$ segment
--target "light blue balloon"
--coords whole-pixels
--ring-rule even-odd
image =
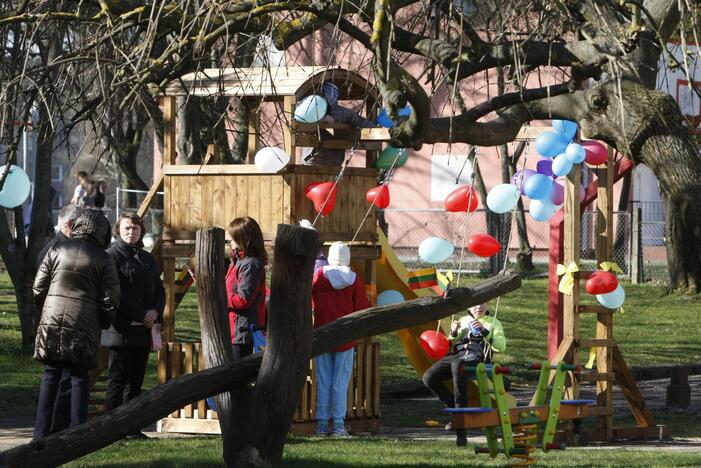
[[[314,123],[319,121],[326,115],[327,109],[327,105],[326,101],[323,97],[316,95],[310,95],[301,100],[294,111],[294,119],[301,122],[308,123]]]
[[[548,221],[557,210],[558,208],[551,203],[548,199],[544,199],[540,200],[531,200],[530,205],[529,212],[532,218],[537,221],[541,222]]]
[[[564,153],[558,156],[553,160],[552,169],[553,174],[560,176],[566,176],[572,170],[573,164],[567,157]]]
[[[570,143],[567,147],[564,153],[568,160],[574,164],[582,163],[585,159],[586,153],[584,147],[577,143]]]
[[[577,123],[571,121],[565,120],[553,120],[552,124],[554,132],[563,135],[568,142],[572,140],[576,134],[578,128]]]
[[[548,197],[552,188],[552,179],[549,177],[542,174],[535,174],[527,179],[524,185],[524,191],[528,197],[534,200],[539,200]]]
[[[597,294],[596,297],[598,302],[603,306],[610,309],[616,309],[622,306],[625,300],[625,294],[624,290],[620,284],[619,284],[615,290],[609,293],[605,294]]]
[[[14,208],[22,204],[29,196],[31,185],[30,181],[26,173],[19,167],[15,165],[11,165],[0,194],[0,206],[7,208]],[[4,166],[0,172],[0,178],[5,172]]]
[[[420,258],[426,263],[437,264],[445,261],[453,254],[454,250],[453,244],[443,239],[436,237],[430,237],[421,242],[418,250]]]
[[[491,189],[487,196],[487,205],[490,210],[496,213],[504,213],[513,209],[519,198],[519,190],[514,184],[500,184]],[[534,176],[539,174],[532,174],[529,178]]]
[[[384,306],[388,305],[401,303],[405,301],[405,299],[401,293],[395,290],[387,290],[380,293],[377,297],[376,302],[377,306]]]
[[[535,147],[537,152],[542,156],[552,158],[564,152],[570,140],[565,139],[563,135],[552,132],[544,132],[539,134],[535,141]]]

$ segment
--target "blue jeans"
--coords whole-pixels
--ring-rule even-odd
[[[354,350],[351,349],[343,352],[332,352],[319,355],[315,360],[317,387],[317,419],[321,425],[327,424],[331,416],[334,422],[334,427],[343,427],[345,417],[347,409],[347,394],[349,381],[352,374]]]

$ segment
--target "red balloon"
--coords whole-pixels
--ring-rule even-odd
[[[585,284],[585,288],[587,292],[593,295],[600,294],[606,294],[612,292],[617,288],[619,283],[616,275],[608,271],[595,271],[590,275]]]
[[[368,190],[366,194],[366,198],[369,203],[373,203],[378,208],[383,209],[388,207],[390,203],[390,196],[389,187],[384,184],[379,186],[374,187]]]
[[[442,359],[448,352],[450,345],[448,340],[445,335],[439,332],[431,330],[427,330],[422,333],[419,338],[419,344],[431,359],[436,360]]]
[[[337,188],[333,182],[325,182],[321,183],[317,182],[309,183],[305,189],[305,196],[314,203],[315,210],[323,215],[328,215],[333,209],[337,192]]]
[[[489,257],[498,253],[501,247],[499,242],[493,237],[487,234],[474,234],[469,238],[467,247],[469,251],[481,257]]]
[[[468,211],[468,202],[469,204],[469,211],[474,212],[478,205],[478,199],[477,194],[471,186],[467,185],[463,185],[452,191],[446,198],[444,202],[446,210],[450,212],[464,212]]]
[[[608,160],[608,150],[605,145],[604,145],[598,141],[592,140],[581,142],[581,146],[585,148],[585,160],[588,164],[593,165],[598,165],[605,164]]]

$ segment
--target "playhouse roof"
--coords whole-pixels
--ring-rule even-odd
[[[340,99],[377,99],[377,91],[364,77],[352,71],[336,67],[307,66],[309,67],[296,67],[212,68],[190,73],[168,83],[164,94],[171,96],[185,95],[204,96],[220,96],[261,97],[269,99],[281,99],[285,96],[294,96],[300,98],[317,90],[324,81],[332,81],[340,87]]]

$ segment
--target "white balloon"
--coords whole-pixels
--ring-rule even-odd
[[[0,194],[0,206],[7,208],[14,208],[22,204],[29,196],[31,185],[30,181],[26,173],[19,166],[11,165]],[[0,179],[5,172],[5,166],[0,168]]]
[[[280,148],[272,147],[264,147],[255,154],[254,163],[259,171],[269,173],[276,173],[287,165],[290,160],[290,155]]]

